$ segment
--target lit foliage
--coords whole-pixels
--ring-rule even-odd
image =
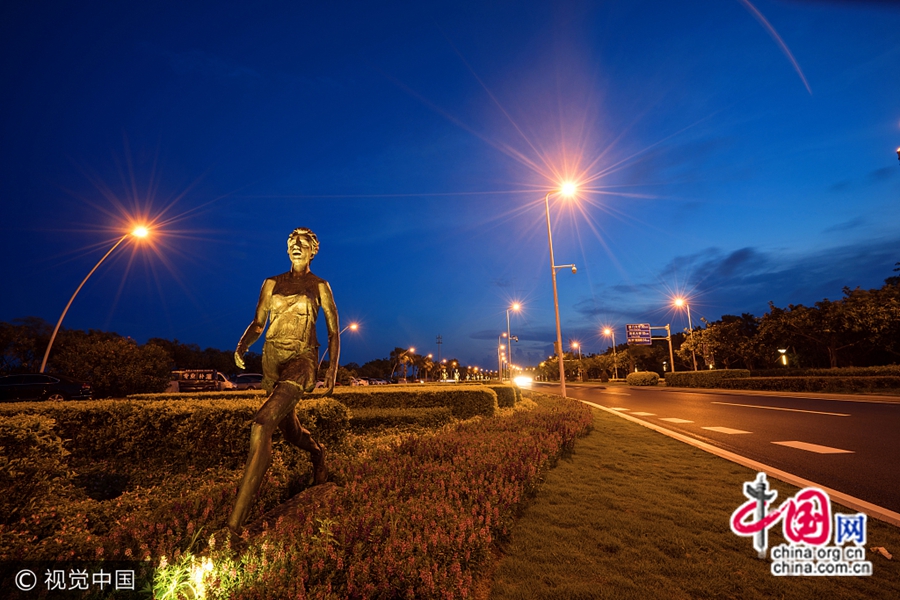
[[[589,427],[591,412],[575,402],[561,401],[554,406],[518,412],[508,417],[476,420],[430,436],[407,437],[394,447],[378,449],[361,460],[343,460],[334,466],[346,484],[296,520],[283,519],[257,539],[242,559],[241,570],[217,568],[210,582],[210,594],[221,584],[232,598],[311,597],[371,598],[376,597],[440,598],[466,598],[472,595],[474,579],[489,558],[493,541],[508,534],[518,506],[538,485],[542,472]]]

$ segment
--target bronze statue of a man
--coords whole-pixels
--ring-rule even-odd
[[[269,321],[263,351],[263,387],[270,395],[255,416],[251,431],[249,455],[243,478],[228,525],[232,531],[239,532],[245,521],[271,459],[272,438],[275,428],[279,427],[287,440],[294,445],[309,452],[313,467],[313,485],[324,483],[328,476],[322,444],[315,442],[308,430],[301,426],[294,408],[304,394],[312,392],[316,387],[319,348],[316,336],[316,322],[320,306],[324,313],[328,332],[328,349],[331,359],[325,378],[326,396],[332,394],[336,379],[340,348],[338,315],[329,283],[310,272],[310,263],[318,251],[319,243],[314,233],[306,228],[297,228],[288,236],[287,245],[292,267],[290,271],[267,279],[263,283],[254,318],[241,338],[235,353],[237,367],[244,368],[243,355],[260,336]]]

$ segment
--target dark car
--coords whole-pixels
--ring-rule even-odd
[[[244,389],[261,389],[263,376],[262,374],[252,373],[244,373],[235,377],[233,381],[235,389],[243,390]]]
[[[59,375],[35,374],[19,374],[0,377],[0,401],[7,402],[41,400],[55,400],[53,401],[91,399],[93,392],[90,384]]]

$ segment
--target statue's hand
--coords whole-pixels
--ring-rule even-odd
[[[236,366],[241,369],[245,369],[245,365],[240,347],[234,352],[234,358]]]
[[[329,368],[325,376],[325,380],[326,388],[324,396],[332,396],[334,390],[336,379],[337,373]]]

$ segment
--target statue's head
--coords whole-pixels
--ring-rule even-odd
[[[292,248],[303,240],[309,245],[311,253],[310,260],[316,255],[319,249],[319,242],[316,235],[309,228],[296,228],[289,236],[287,240],[288,252],[291,255]]]

